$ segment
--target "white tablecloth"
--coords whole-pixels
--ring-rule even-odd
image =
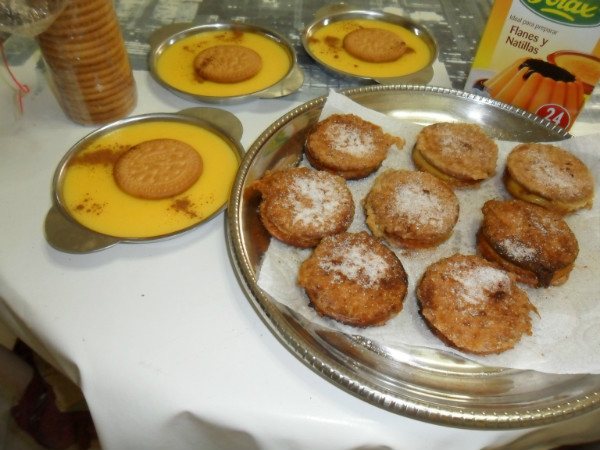
[[[23,67],[19,77],[33,88],[26,98],[24,115],[15,121],[5,100],[9,97],[3,87],[0,135],[0,320],[50,362],[81,386],[89,405],[104,449],[196,449],[203,448],[320,449],[394,448],[399,449],[477,449],[504,442],[528,430],[500,431],[467,430],[433,425],[392,414],[345,393],[304,366],[277,341],[255,313],[237,283],[229,262],[225,241],[223,214],[188,234],[166,241],[143,244],[122,244],[93,254],[75,255],[55,251],[44,241],[43,221],[51,202],[51,181],[57,161],[77,141],[95,128],[73,124],[64,116],[39,73]],[[236,114],[244,125],[243,145],[248,148],[256,137],[277,118],[301,103],[295,95],[283,99],[249,102],[224,108]],[[135,72],[140,100],[134,114],[178,110],[196,105],[176,97],[159,87],[146,71]]]

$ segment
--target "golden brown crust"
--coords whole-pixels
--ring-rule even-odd
[[[518,200],[489,200],[482,206],[483,220],[477,239],[479,252],[487,259],[495,262],[516,275],[518,281],[537,287],[545,287],[565,283],[577,257],[579,249],[577,239],[567,224],[559,214],[536,205]]]
[[[559,147],[547,144],[528,143],[517,146],[512,150],[507,159],[504,181],[507,188],[512,195],[519,199],[539,204],[562,214],[566,214],[582,208],[591,208],[594,194],[594,182],[592,173],[589,169],[581,160],[571,153]]]
[[[481,182],[495,175],[498,152],[497,146],[493,139],[489,138],[478,125],[465,123],[444,123],[431,124],[425,127],[419,132],[413,151],[413,160],[419,169],[436,175],[454,187],[461,188],[468,188],[477,187]]]
[[[344,233],[324,238],[309,258],[302,263],[298,277],[298,284],[305,289],[313,306],[319,315],[330,317],[346,324],[361,327],[382,325],[402,310],[403,302],[407,292],[407,276],[401,262],[391,250],[377,239],[363,231],[359,233]]]
[[[351,193],[342,177],[328,172],[303,167],[276,171],[267,171],[264,177],[253,184],[253,188],[261,192],[262,196],[259,212],[263,225],[272,236],[290,245],[305,248],[316,246],[323,237],[345,231],[350,225],[354,217],[355,207]]]
[[[247,80],[255,76],[259,72],[262,67],[262,58],[257,52],[249,48],[238,45],[217,45],[206,49],[199,53],[194,60],[194,67],[196,71],[201,78],[219,83],[236,83]]]
[[[407,45],[400,37],[391,31],[374,28],[359,28],[349,33],[344,37],[343,46],[348,53],[357,58],[364,61],[377,63],[394,61],[400,58],[407,50]]]
[[[159,199],[173,197],[185,191],[195,183],[202,173],[203,163],[200,154],[191,146],[181,141],[173,139],[155,139],[137,144],[121,155],[114,165],[113,172],[114,178],[118,186],[125,192],[135,197],[147,199]]]
[[[409,249],[418,249],[436,246],[450,237],[459,215],[459,203],[455,194],[449,186],[429,173],[404,170],[387,170],[378,176],[364,201],[367,226],[376,237],[382,237],[394,246]]]
[[[531,320],[529,314],[537,309],[530,303],[525,292],[518,288],[510,274],[479,256],[455,254],[449,258],[445,258],[429,266],[423,275],[417,287],[417,296],[422,317],[435,334],[447,344],[465,352],[482,355],[504,352],[514,347],[524,334],[531,335]]]
[[[310,163],[317,169],[330,171],[348,179],[355,179],[364,177],[378,169],[385,158],[390,147],[396,143],[400,149],[405,143],[401,138],[394,137],[386,133],[378,126],[352,114],[334,114],[316,124],[308,135],[305,148],[305,153]]]

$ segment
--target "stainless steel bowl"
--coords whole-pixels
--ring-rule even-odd
[[[259,136],[246,153],[236,177],[228,210],[227,221],[228,244],[233,266],[248,299],[266,325],[287,349],[313,371],[345,391],[367,402],[394,413],[433,423],[471,428],[500,429],[527,427],[545,424],[576,416],[600,406],[600,375],[563,375],[483,366],[461,357],[440,351],[406,346],[391,348],[360,336],[359,332],[352,335],[322,327],[281,303],[260,288],[257,283],[261,260],[270,243],[270,236],[263,227],[256,210],[261,198],[248,187],[270,169],[295,165],[301,160],[304,142],[310,128],[318,119],[326,97],[320,97],[302,105],[280,118]],[[568,138],[569,134],[558,126],[512,106],[462,91],[424,86],[381,86],[375,85],[342,92],[362,105],[394,117],[425,125],[442,121],[465,121],[480,124],[489,135],[495,138],[519,141],[555,141]]]
[[[439,54],[437,41],[431,32],[424,26],[406,17],[391,13],[354,9],[343,4],[334,4],[322,9],[317,12],[315,21],[305,28],[302,37],[302,44],[307,53],[318,63],[335,75],[357,80],[374,81],[381,84],[427,84],[434,76],[433,65]],[[360,76],[340,70],[325,63],[310,50],[309,42],[317,31],[332,23],[345,20],[359,20],[357,19],[383,21],[403,27],[424,41],[430,52],[430,58],[428,64],[418,71],[398,77],[370,77]]]
[[[297,62],[297,56],[291,44],[281,35],[270,29],[256,25],[240,23],[221,23],[206,25],[196,25],[189,23],[180,23],[167,26],[157,30],[150,36],[149,40],[151,48],[149,55],[149,69],[152,76],[161,86],[173,93],[188,100],[224,104],[238,103],[254,98],[277,98],[291,94],[300,88],[304,80],[304,75]],[[286,75],[276,83],[261,90],[247,94],[234,96],[206,96],[193,94],[183,90],[169,83],[157,74],[157,63],[164,51],[177,41],[190,36],[211,31],[239,31],[256,33],[274,41],[284,49],[290,59],[290,67]]]
[[[81,151],[106,134],[132,125],[141,123],[170,121],[189,124],[206,129],[220,137],[229,144],[241,162],[244,150],[240,142],[243,130],[241,123],[235,116],[225,111],[214,108],[192,108],[175,113],[157,113],[134,116],[108,124],[92,132],[80,140],[66,153],[57,166],[53,179],[52,196],[53,203],[45,218],[45,236],[48,243],[53,247],[59,250],[70,253],[86,253],[104,249],[112,246],[120,242],[135,243],[140,243],[175,237],[197,227],[210,220],[226,208],[226,203],[222,204],[213,214],[204,218],[194,225],[168,234],[143,238],[112,236],[103,234],[90,229],[77,221],[68,211],[64,203],[62,189],[66,169],[70,161]]]

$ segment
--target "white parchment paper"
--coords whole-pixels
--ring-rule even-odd
[[[350,327],[333,320],[319,317],[309,305],[308,296],[295,284],[300,263],[309,256],[312,250],[297,249],[272,239],[261,266],[258,283],[260,287],[282,303],[321,325],[353,335],[360,335],[390,347],[408,345],[440,349],[456,353],[489,366],[529,369],[552,373],[600,373],[600,201],[596,198],[592,209],[579,211],[565,219],[578,239],[580,251],[569,280],[562,286],[536,289],[521,285],[540,314],[532,314],[533,336],[524,336],[515,348],[498,355],[480,357],[461,353],[448,347],[432,334],[418,314],[415,287],[426,267],[433,262],[456,253],[476,254],[475,235],[482,219],[481,208],[485,201],[492,198],[510,198],[501,180],[506,157],[516,142],[498,141],[499,156],[496,176],[475,190],[456,190],[460,205],[460,216],[452,237],[437,248],[415,252],[395,250],[409,276],[409,291],[402,311],[382,327],[360,328]],[[321,120],[334,113],[354,113],[380,126],[387,132],[404,138],[407,144],[401,149],[393,146],[379,171],[362,180],[348,181],[356,206],[356,214],[349,231],[354,232],[366,229],[361,202],[380,172],[389,168],[415,169],[411,156],[411,150],[421,126],[393,118],[361,106],[345,96],[331,91],[322,112]],[[569,149],[587,164],[594,174],[596,187],[600,184],[600,134],[574,138],[553,144]]]

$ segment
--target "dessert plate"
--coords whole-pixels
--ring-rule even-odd
[[[357,9],[343,4],[334,4],[322,8],[316,12],[314,21],[305,28],[302,35],[302,44],[309,56],[332,74],[359,81],[374,81],[381,84],[427,84],[434,76],[433,65],[438,55],[438,44],[432,33],[425,27],[409,18],[392,13]],[[342,48],[342,38],[335,36],[321,35],[325,28],[359,21],[363,24],[373,23],[374,27],[378,28],[377,23],[387,26],[402,28],[406,34],[405,39],[411,49],[408,53],[423,52],[423,60],[420,65],[413,70],[405,68],[408,61],[412,61],[410,65],[416,63],[415,56],[408,54],[393,62],[372,64],[360,61],[349,56]],[[418,44],[417,52],[409,43]],[[394,75],[385,74],[386,70],[393,71]]]
[[[70,253],[86,253],[108,248],[120,242],[139,243],[174,237],[195,228],[208,221],[225,209],[230,188],[244,151],[240,141],[243,130],[240,121],[231,113],[215,108],[199,107],[184,110],[174,113],[155,113],[129,117],[106,125],[92,132],[73,145],[58,164],[53,179],[52,197],[53,203],[46,216],[44,227],[46,240],[55,249]],[[161,139],[165,138],[188,140],[202,154],[205,161],[203,171],[195,185],[186,192],[194,193],[193,197],[178,197],[162,200],[144,200],[131,197],[117,189],[112,176],[112,150],[150,139]],[[71,165],[85,166],[77,177],[83,184],[83,195],[67,195],[65,185]],[[206,201],[207,207],[199,205],[201,197],[196,196],[195,191],[211,192],[210,202]],[[185,139],[180,138],[180,130],[187,132]],[[160,223],[158,227],[150,227],[153,221]],[[71,181],[70,186],[76,186],[77,181]]]
[[[212,103],[229,104],[242,102],[255,98],[275,98],[289,95],[300,88],[304,80],[304,75],[298,64],[294,48],[283,36],[270,29],[256,25],[240,23],[221,23],[206,25],[200,25],[188,23],[177,23],[156,30],[150,37],[149,69],[152,76],[162,87],[179,96],[191,100]],[[253,79],[235,84],[194,81],[193,64],[195,55],[200,51],[189,47],[182,49],[181,56],[186,61],[169,60],[181,66],[176,68],[176,74],[167,72],[160,62],[174,45],[183,44],[185,39],[213,35],[227,35],[228,32],[231,36],[221,38],[223,44],[235,44],[237,36],[244,39],[243,34],[246,33],[256,39],[262,39],[262,45],[248,42],[263,58],[263,68]],[[282,73],[278,79],[262,79],[264,72]],[[189,75],[181,76],[189,67]],[[255,79],[257,84],[247,86]],[[238,92],[231,89],[242,89]],[[269,48],[273,53],[267,53]]]

